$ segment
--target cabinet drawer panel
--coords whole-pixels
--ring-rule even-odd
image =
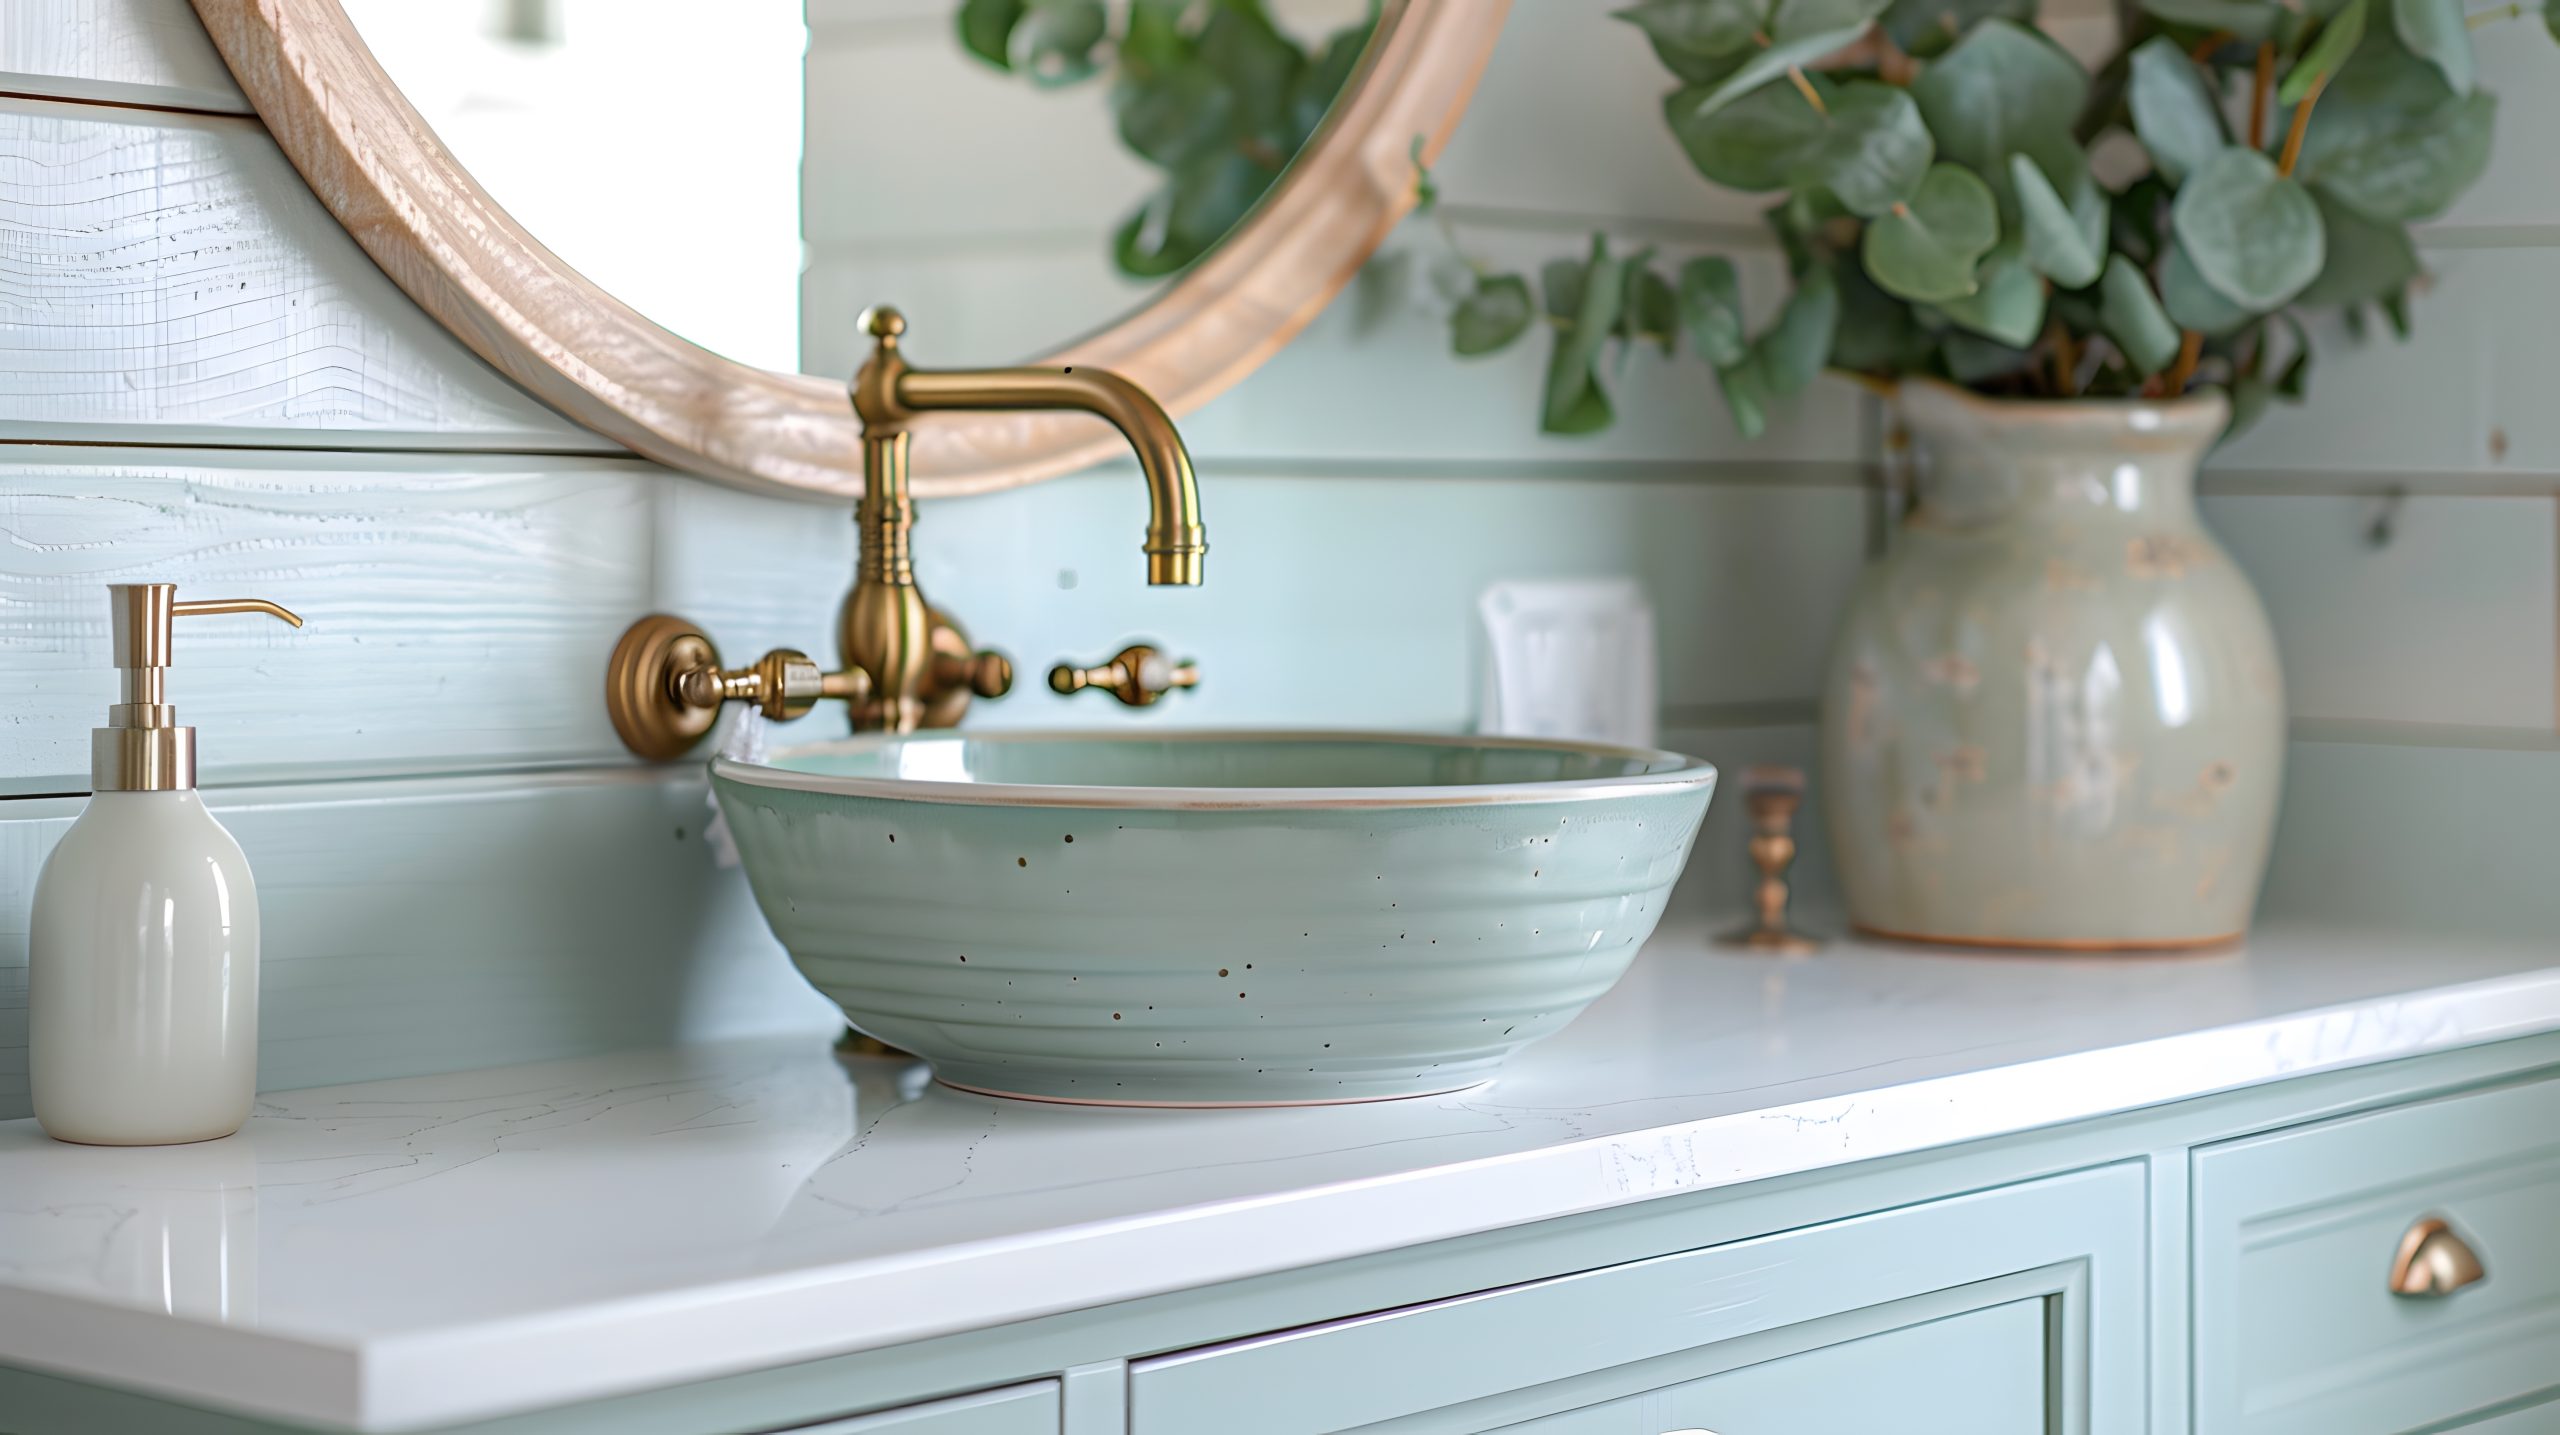
[[[1131,1368],[1132,1435],[1306,1435],[1411,1419],[1415,1429],[1491,1430],[1942,1319],[2020,1302],[2053,1320],[2035,1343],[2038,1398],[2043,1398],[2047,1357],[2065,1429],[2107,1435],[2140,1427],[2144,1184],[2139,1167],[2126,1164],[1913,1206],[1859,1218],[1159,1357]]]
[[[2203,1148],[2194,1162],[2195,1366],[2198,1435],[2385,1435],[2515,1400],[2560,1384],[2560,1094],[2560,1080],[2542,1079],[2347,1117]],[[2477,1255],[2488,1279],[2435,1298],[2401,1297],[2388,1288],[2395,1256],[2413,1224],[2438,1217]]]
[[[2026,1299],[1811,1351],[1509,1427],[1503,1435],[1654,1435],[1681,1430],[1709,1430],[1728,1435],[2047,1435],[2047,1315],[2045,1302]]]
[[[783,1435],[1059,1435],[1062,1427],[1060,1384],[1053,1379],[988,1391],[807,1427],[797,1427]]]

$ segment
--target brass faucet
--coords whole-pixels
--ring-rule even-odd
[[[958,624],[929,605],[915,582],[910,552],[915,513],[909,482],[910,421],[918,414],[940,411],[1083,410],[1113,423],[1133,447],[1150,493],[1150,514],[1144,547],[1150,585],[1200,584],[1206,547],[1194,472],[1177,431],[1161,407],[1137,385],[1098,368],[925,370],[909,366],[899,344],[906,322],[896,309],[878,305],[861,317],[875,347],[850,384],[852,404],[863,425],[864,489],[854,513],[859,543],[855,581],[838,614],[839,672],[827,672],[797,649],[775,649],[744,669],[724,670],[710,641],[686,620],[663,614],[642,618],[623,634],[607,667],[607,707],[617,731],[631,751],[657,761],[680,756],[712,728],[723,702],[750,702],[774,720],[797,719],[825,698],[845,701],[855,731],[900,731],[956,725],[973,697],[999,698],[1012,687],[1012,663],[999,651],[973,651]]]

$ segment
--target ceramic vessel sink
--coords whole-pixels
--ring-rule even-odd
[[[1679,754],[1583,744],[1362,734],[1201,732],[1176,734],[1008,733],[868,737],[778,750],[762,763],[716,760],[712,778],[762,910],[801,972],[867,1033],[926,1058],[944,1083],[975,1091],[1059,1101],[1159,1105],[1289,1104],[1371,1100],[1448,1091],[1484,1082],[1511,1052],[1561,1027],[1617,981],[1657,922],[1711,797],[1714,769]]]

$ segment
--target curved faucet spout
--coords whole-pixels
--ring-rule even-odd
[[[1150,492],[1150,514],[1145,543],[1149,584],[1194,586],[1202,582],[1206,543],[1194,470],[1173,422],[1158,403],[1136,384],[1105,370],[1078,367],[969,370],[920,370],[908,366],[897,343],[905,320],[885,306],[868,312],[863,320],[877,347],[853,383],[854,405],[870,436],[902,433],[913,414],[935,411],[1079,410],[1109,421],[1131,444]]]

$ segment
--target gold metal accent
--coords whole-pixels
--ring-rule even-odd
[[[1063,662],[1053,666],[1047,678],[1053,691],[1067,696],[1090,688],[1106,692],[1128,707],[1149,707],[1170,690],[1195,688],[1199,682],[1198,666],[1192,661],[1171,662],[1153,645],[1141,643],[1129,646],[1103,664],[1083,669]]]
[[[2486,1270],[2476,1253],[2440,1217],[2428,1216],[2414,1223],[2402,1238],[2389,1275],[2389,1288],[2394,1295],[2407,1298],[2442,1298],[2486,1278]]]
[[[855,1029],[848,1027],[836,1043],[835,1050],[840,1055],[895,1058],[913,1061],[919,1059],[912,1053]]]
[[[264,599],[176,600],[174,584],[109,584],[110,632],[114,665],[119,669],[119,701],[109,708],[108,725],[92,730],[92,786],[95,791],[164,791],[195,787],[196,751],[194,728],[177,725],[175,706],[167,701],[165,672],[173,659],[173,625],[175,618],[245,613],[271,615],[298,629],[303,621],[289,610]]]
[[[911,550],[915,514],[908,473],[910,419],[937,409],[1076,409],[1095,413],[1117,426],[1135,450],[1151,496],[1151,514],[1145,547],[1151,584],[1198,584],[1205,550],[1195,476],[1178,434],[1160,406],[1133,384],[1099,369],[922,371],[908,367],[897,345],[906,323],[895,309],[880,305],[862,316],[876,347],[851,384],[852,405],[863,420],[864,491],[855,513],[858,553],[855,582],[840,609],[837,634],[844,670],[829,674],[797,649],[774,649],[748,668],[724,670],[709,639],[682,617],[652,614],[625,631],[608,662],[605,701],[615,729],[632,752],[660,762],[680,756],[710,731],[724,702],[750,702],[777,722],[801,717],[824,698],[844,701],[856,732],[957,726],[973,698],[1000,698],[1012,688],[1013,664],[1002,652],[974,650],[959,623],[929,605],[915,581]],[[1140,657],[1153,658],[1153,649],[1132,648],[1120,656],[1130,664],[1122,701],[1142,706],[1156,695],[1141,688]],[[1185,664],[1167,677],[1172,687],[1195,684],[1197,673]]]
[[[1753,828],[1748,849],[1760,875],[1755,891],[1756,922],[1719,939],[1722,943],[1758,951],[1792,955],[1814,952],[1822,943],[1790,927],[1787,915],[1790,890],[1786,874],[1798,851],[1791,824],[1801,804],[1805,783],[1804,772],[1796,768],[1753,766],[1743,773],[1744,803]]]
[[[861,320],[875,347],[850,386],[854,408],[863,425],[865,456],[864,508],[874,516],[863,524],[866,577],[876,536],[887,572],[891,547],[900,566],[905,560],[905,529],[913,523],[906,464],[911,419],[927,412],[1080,410],[1101,417],[1116,427],[1133,448],[1150,493],[1150,513],[1144,548],[1148,560],[1147,581],[1155,586],[1200,584],[1206,545],[1194,472],[1178,432],[1162,407],[1140,387],[1113,373],[1090,367],[922,370],[909,366],[899,345],[907,324],[897,309],[883,304],[866,311]]]

